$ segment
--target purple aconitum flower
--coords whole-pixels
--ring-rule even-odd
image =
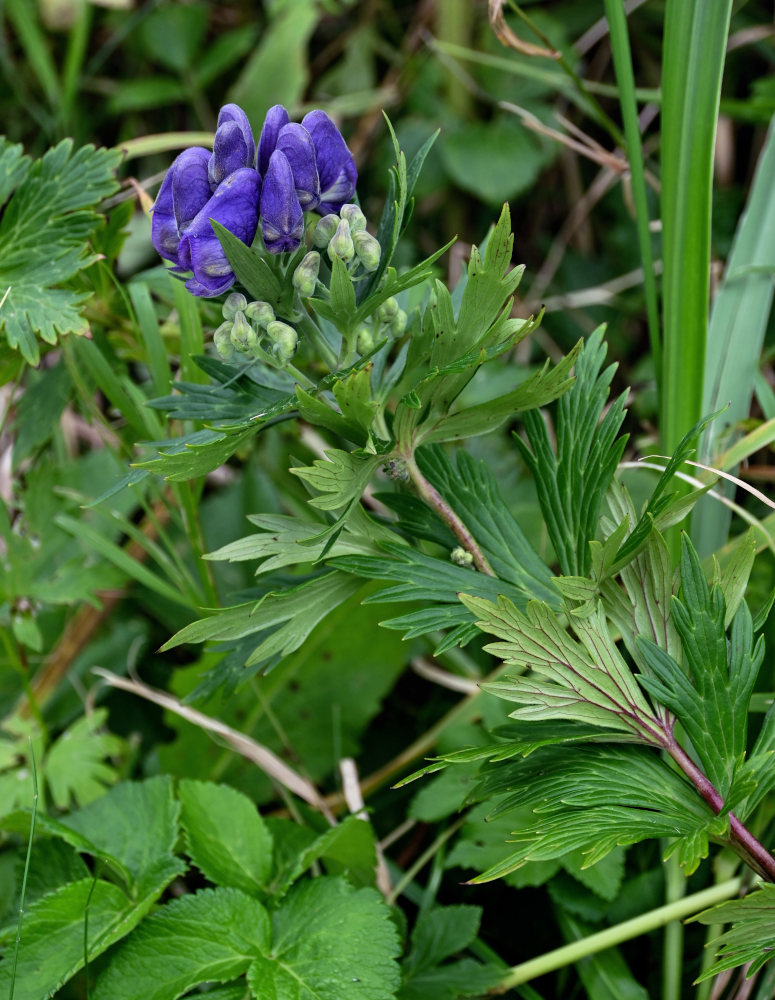
[[[153,207],[152,232],[152,242],[159,255],[179,265],[178,252],[182,232],[191,222],[211,196],[211,188],[208,176],[208,164],[211,154],[206,148],[194,147],[184,151],[173,162],[163,182]]]
[[[321,189],[320,202],[317,208],[318,214],[338,213],[342,206],[350,200],[355,191],[357,179],[357,171],[354,159],[341,134],[327,114],[321,110],[316,110],[307,114],[302,121],[302,126],[310,133],[315,148],[320,185]]]
[[[290,120],[287,110],[281,105],[274,105],[267,113],[258,143],[258,160],[257,167],[262,176],[265,176],[268,170],[270,158],[276,147],[280,131]]]
[[[301,124],[290,123],[288,113],[282,105],[275,105],[267,114],[258,145],[258,168],[267,185],[271,173],[272,182],[261,204],[262,231],[267,249],[274,254],[294,250],[300,245],[303,227],[302,216],[304,211],[315,210],[321,214],[336,213],[354,194],[357,175],[354,159],[333,121],[322,111],[313,111],[304,118]],[[274,160],[277,152],[282,154],[283,160]]]
[[[304,230],[304,217],[295,188],[294,177],[289,161],[283,151],[275,150],[271,156],[261,192],[260,207],[262,236],[267,250],[271,253],[277,254],[296,250],[300,245]]]
[[[152,243],[160,255],[174,263],[176,272],[191,270],[195,276],[185,284],[194,295],[215,296],[232,286],[235,277],[210,222],[213,218],[249,246],[257,231],[261,178],[254,168],[255,142],[246,114],[235,104],[223,106],[219,114],[213,152],[201,147],[189,148],[177,157],[165,177],[153,208]]]
[[[229,104],[222,107],[219,113],[213,151],[208,164],[208,174],[213,188],[236,170],[245,167],[253,167],[256,153],[253,134],[245,112],[236,104]]]
[[[285,155],[291,168],[296,194],[302,210],[315,210],[320,200],[320,186],[314,145],[309,133],[302,125],[291,123],[282,127],[277,140],[276,149]]]
[[[186,288],[195,295],[209,297],[218,295],[233,285],[235,277],[225,253],[211,224],[211,220],[215,220],[248,246],[253,242],[258,224],[258,214],[261,183],[258,171],[246,166],[233,172],[221,183],[184,232],[178,250],[179,267],[192,270],[194,277],[186,282]]]

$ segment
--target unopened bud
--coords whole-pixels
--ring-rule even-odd
[[[390,297],[383,302],[378,308],[377,313],[378,319],[383,322],[387,322],[391,321],[398,311],[399,307],[397,301],[394,297]]]
[[[381,253],[381,248],[379,242],[365,230],[353,233],[352,240],[355,251],[359,259],[365,270],[370,271],[375,271],[379,264]]]
[[[225,320],[233,320],[238,311],[244,311],[247,305],[247,299],[242,293],[234,292],[229,295],[222,305],[222,314]]]
[[[320,264],[320,254],[316,251],[310,251],[305,256],[294,272],[293,279],[293,284],[299,294],[303,298],[309,298],[314,292],[318,276]]]
[[[234,353],[235,349],[231,339],[232,321],[227,320],[218,327],[214,333],[213,338],[214,345],[221,358],[228,360]]]
[[[408,482],[410,477],[406,460],[401,458],[392,458],[387,461],[382,470],[390,479],[401,482]]]
[[[275,314],[273,309],[269,303],[262,301],[253,301],[249,303],[244,311],[246,316],[250,322],[260,327],[265,327],[275,319]]]
[[[340,210],[340,217],[347,220],[352,234],[360,231],[365,230],[367,222],[366,218],[359,206],[354,204],[344,204]]]
[[[233,345],[240,353],[245,353],[254,346],[253,341],[256,336],[255,332],[247,320],[243,311],[238,311],[235,316],[231,326],[230,338]]]
[[[374,336],[372,327],[368,325],[364,324],[358,330],[356,345],[358,353],[362,355],[369,353],[374,347]]]
[[[462,567],[469,567],[473,565],[473,555],[461,546],[459,546],[451,551],[450,556],[451,561],[455,564]]]
[[[402,336],[406,328],[408,319],[406,312],[400,308],[396,313],[391,322],[390,331],[396,337]]]
[[[281,321],[274,321],[267,326],[267,334],[273,342],[272,351],[280,362],[287,363],[295,354],[298,344],[298,336],[296,330]]]
[[[339,224],[335,233],[328,245],[328,254],[331,259],[338,257],[346,262],[350,261],[353,257],[355,252],[353,241],[349,229],[349,225],[346,220],[340,220]]]
[[[327,247],[330,241],[335,234],[340,221],[339,217],[334,214],[328,214],[320,219],[317,224],[312,235],[313,244],[320,249]]]

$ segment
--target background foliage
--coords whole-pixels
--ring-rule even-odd
[[[250,987],[288,997],[298,982],[321,995],[450,999],[507,989],[525,997],[743,996],[742,962],[753,961],[753,997],[771,996],[774,973],[760,961],[771,923],[770,887],[736,901],[745,874],[721,820],[657,754],[562,725],[510,720],[503,669],[478,628],[500,595],[537,627],[576,614],[580,644],[597,599],[607,614],[606,642],[623,636],[626,664],[653,671],[646,689],[678,716],[701,761],[763,843],[772,843],[772,800],[749,764],[770,760],[774,679],[769,656],[759,670],[753,628],[772,649],[773,545],[761,503],[738,495],[734,520],[712,499],[700,499],[690,531],[705,568],[670,528],[690,507],[652,472],[615,468],[645,454],[673,454],[692,423],[736,398],[731,410],[703,431],[700,457],[759,485],[771,479],[773,397],[771,294],[775,259],[772,10],[764,2],[709,4],[650,2],[583,4],[560,0],[503,8],[518,36],[562,58],[518,52],[499,41],[483,4],[460,0],[286,0],[235,2],[4,0],[0,46],[0,205],[0,557],[0,824],[0,990],[8,992],[21,895],[27,904],[14,996],[118,996],[127,982],[160,999],[216,982],[208,996],[236,1000]],[[221,309],[190,297],[153,256],[147,210],[172,156],[187,144],[208,141],[224,102],[239,101],[257,130],[268,107],[284,102],[295,117],[322,106],[338,119],[358,162],[360,203],[374,229],[385,204],[395,148],[381,112],[387,111],[407,162],[427,152],[422,173],[394,181],[415,196],[392,262],[407,285],[399,295],[417,335],[429,294],[454,317],[461,342],[479,335],[482,308],[495,330],[491,360],[476,373],[471,359],[428,384],[400,382],[425,402],[459,393],[458,412],[430,414],[417,468],[470,526],[498,580],[448,561],[456,539],[439,515],[354,448],[371,441],[372,409],[341,421],[282,375],[263,385],[221,363],[208,346]],[[734,613],[736,659],[712,661],[732,697],[716,704],[670,668],[698,617],[718,653]],[[621,835],[627,803],[599,773],[626,759],[643,802],[663,792],[640,837]],[[488,300],[465,303],[467,260],[501,217],[484,251]],[[321,817],[357,813],[342,759],[353,758],[370,814],[331,826]],[[389,788],[434,755],[457,761],[421,783]],[[659,233],[661,215],[691,203],[696,229]],[[685,613],[657,634],[647,620],[676,594]],[[711,292],[710,330],[688,331],[681,308],[702,312]],[[326,383],[339,401],[358,397],[354,380]],[[512,327],[495,328],[503,304],[517,291]],[[25,869],[35,776],[38,831]],[[542,325],[522,340],[519,322],[545,308]],[[592,740],[586,772],[568,745]],[[205,921],[225,932],[199,941],[190,930]],[[681,828],[677,855],[664,864],[665,839]],[[684,930],[675,922],[729,898]],[[495,868],[505,877],[478,885],[466,881]],[[731,749],[720,765],[713,754],[721,733]],[[549,790],[533,781],[546,768],[558,777]],[[458,236],[450,252],[405,274]],[[661,335],[654,307],[667,295]]]

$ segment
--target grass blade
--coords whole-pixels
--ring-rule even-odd
[[[663,361],[661,377],[661,432],[663,449],[671,455],[681,438],[701,416],[707,332],[710,259],[711,195],[714,146],[722,75],[732,0],[668,0],[664,31],[662,95],[662,189],[663,277]]]
[[[12,964],[10,988],[8,1000],[13,1000],[20,944],[28,877],[30,866],[37,814],[38,796],[37,774],[33,743],[30,736],[29,741],[31,770],[33,789],[33,801],[31,814],[29,839],[22,882],[17,931]]]
[[[654,365],[657,372],[661,371],[661,346],[656,284],[654,271],[643,155],[637,108],[635,84],[625,9],[622,0],[605,0],[606,17],[608,21],[613,59],[619,90],[619,96],[625,134],[627,155],[630,167],[632,191],[636,214],[636,226],[644,274],[644,283],[649,333]]]
[[[774,119],[761,154],[745,210],[739,222],[723,279],[713,304],[708,332],[708,347],[702,408],[704,412],[730,404],[723,417],[707,427],[701,438],[700,460],[714,465],[722,431],[747,417],[773,297],[773,277],[775,273],[775,123]],[[731,514],[726,506],[700,501],[692,525],[692,537],[701,554],[708,555],[726,542]]]

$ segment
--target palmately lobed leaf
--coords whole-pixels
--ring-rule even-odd
[[[775,955],[775,886],[766,883],[739,900],[732,900],[705,911],[694,918],[703,924],[715,926],[730,923],[731,927],[713,942],[717,947],[718,960],[699,977],[698,982],[716,975],[725,970],[750,963],[745,978],[749,978]]]
[[[54,804],[63,811],[70,805],[71,799],[82,806],[97,798],[111,785],[118,781],[118,771],[111,765],[105,762],[105,758],[119,754],[123,748],[123,741],[110,733],[100,731],[108,715],[107,709],[102,708],[75,721],[50,747],[44,762],[44,772]]]
[[[564,575],[585,576],[591,564],[590,544],[596,535],[600,510],[627,440],[626,436],[617,436],[624,417],[625,394],[621,395],[605,410],[616,365],[601,369],[607,352],[603,339],[604,328],[599,327],[583,344],[575,359],[575,380],[567,392],[555,392],[560,398],[555,423],[556,447],[552,443],[546,425],[538,411],[528,410],[523,417],[529,445],[515,435],[515,442],[536,481],[538,497],[551,542]],[[569,388],[563,360],[547,377],[547,383],[555,373],[566,375],[566,382],[557,388]]]
[[[389,911],[378,891],[369,888],[355,889],[342,878],[321,877],[297,884],[272,918],[271,953],[258,956],[248,971],[248,983],[256,1000],[393,1000],[400,983],[400,970],[396,959],[401,950],[398,935]]]
[[[471,798],[487,800],[498,796],[496,808],[487,814],[494,819],[517,811],[510,841],[521,846],[473,881],[487,881],[504,876],[530,862],[564,858],[570,851],[583,851],[585,866],[594,865],[617,847],[655,838],[675,838],[688,875],[707,853],[709,838],[722,836],[725,826],[682,777],[662,762],[653,751],[636,747],[599,745],[574,747],[547,747],[524,759],[487,766]],[[534,820],[525,823],[524,809],[533,807]]]
[[[681,664],[647,638],[639,637],[636,643],[652,675],[641,678],[643,687],[678,717],[691,741],[706,775],[724,799],[728,796],[746,751],[749,702],[764,655],[763,639],[754,642],[752,618],[746,604],[739,603],[728,640],[725,627],[726,611],[724,598],[720,585],[709,586],[698,556],[688,538],[683,538],[681,563],[681,598],[673,598],[673,617],[680,639],[682,654]]]
[[[646,701],[627,665],[610,636],[603,613],[599,609],[586,619],[574,619],[572,625],[579,641],[574,640],[547,604],[530,600],[524,613],[502,594],[495,603],[463,593],[459,599],[478,617],[477,626],[503,641],[489,644],[486,649],[506,662],[530,671],[536,676],[512,676],[488,687],[494,694],[523,705],[511,715],[518,719],[560,719],[595,724],[606,728],[630,733],[651,745],[662,745],[660,722]]]
[[[39,358],[38,336],[52,345],[62,333],[84,333],[88,324],[79,312],[85,296],[72,290],[52,287],[68,280],[95,260],[88,253],[86,242],[101,219],[93,210],[97,203],[116,189],[115,169],[120,159],[119,152],[86,146],[74,151],[72,139],[65,139],[29,167],[22,170],[23,160],[6,146],[0,149],[0,194],[10,198],[0,222],[0,298],[5,296],[0,313],[0,329],[4,329],[10,346],[20,350],[26,361],[36,365]]]
[[[381,460],[378,456],[356,455],[337,449],[330,449],[325,453],[327,458],[315,460],[311,466],[291,468],[289,471],[303,480],[322,494],[309,500],[311,505],[324,510],[337,510],[349,503],[354,499],[359,499],[371,476]]]

